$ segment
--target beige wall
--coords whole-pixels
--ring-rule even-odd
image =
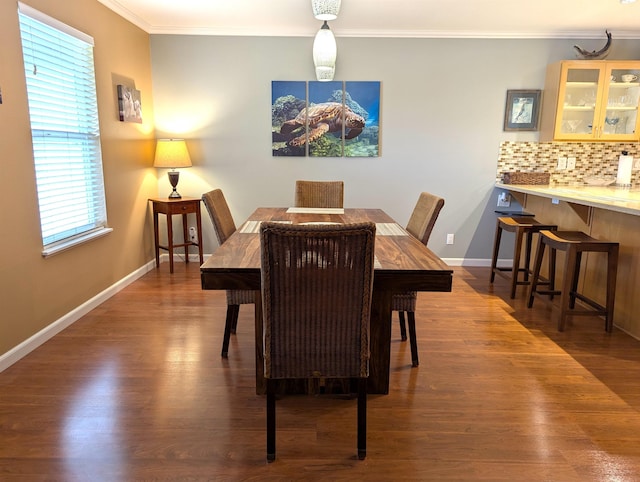
[[[42,246],[39,223],[24,72],[22,61],[16,1],[0,1],[0,83],[3,99],[0,109],[0,203],[0,224],[2,231],[0,238],[0,357],[85,302],[141,267],[153,258],[153,246],[146,198],[157,195],[156,171],[151,168],[154,135],[149,35],[121,18],[95,0],[26,0],[27,4],[94,37],[96,74],[108,221],[113,230],[111,234],[45,259],[41,255]],[[141,91],[145,124],[121,123],[118,119],[116,87],[117,83],[129,83]]]

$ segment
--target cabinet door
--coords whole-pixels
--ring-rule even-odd
[[[598,124],[601,115],[599,111],[604,90],[605,70],[603,63],[575,62],[566,62],[562,66],[558,99],[554,138],[562,140],[592,140],[598,137],[599,133]]]
[[[605,85],[603,103],[600,123],[602,127],[599,137],[603,140],[623,141],[630,140],[638,140],[638,136],[640,119],[638,115],[638,106],[640,102],[640,66],[637,62],[631,63],[617,63],[608,66],[605,76]]]

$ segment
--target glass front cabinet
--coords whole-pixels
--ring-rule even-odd
[[[640,118],[637,113],[640,102],[640,61],[563,61],[548,67],[543,103],[540,140],[581,141],[636,141],[640,139]]]

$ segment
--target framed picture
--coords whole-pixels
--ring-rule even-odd
[[[119,121],[128,122],[142,123],[142,112],[140,92],[134,88],[123,85],[117,85],[119,112]]]
[[[538,130],[538,125],[540,110],[541,94],[542,90],[508,90],[507,93],[504,123],[504,131],[534,131]]]

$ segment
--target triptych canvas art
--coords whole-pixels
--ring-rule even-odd
[[[380,81],[333,81],[327,82],[309,81],[272,81],[272,152],[274,156],[349,157],[379,157],[379,147]]]

